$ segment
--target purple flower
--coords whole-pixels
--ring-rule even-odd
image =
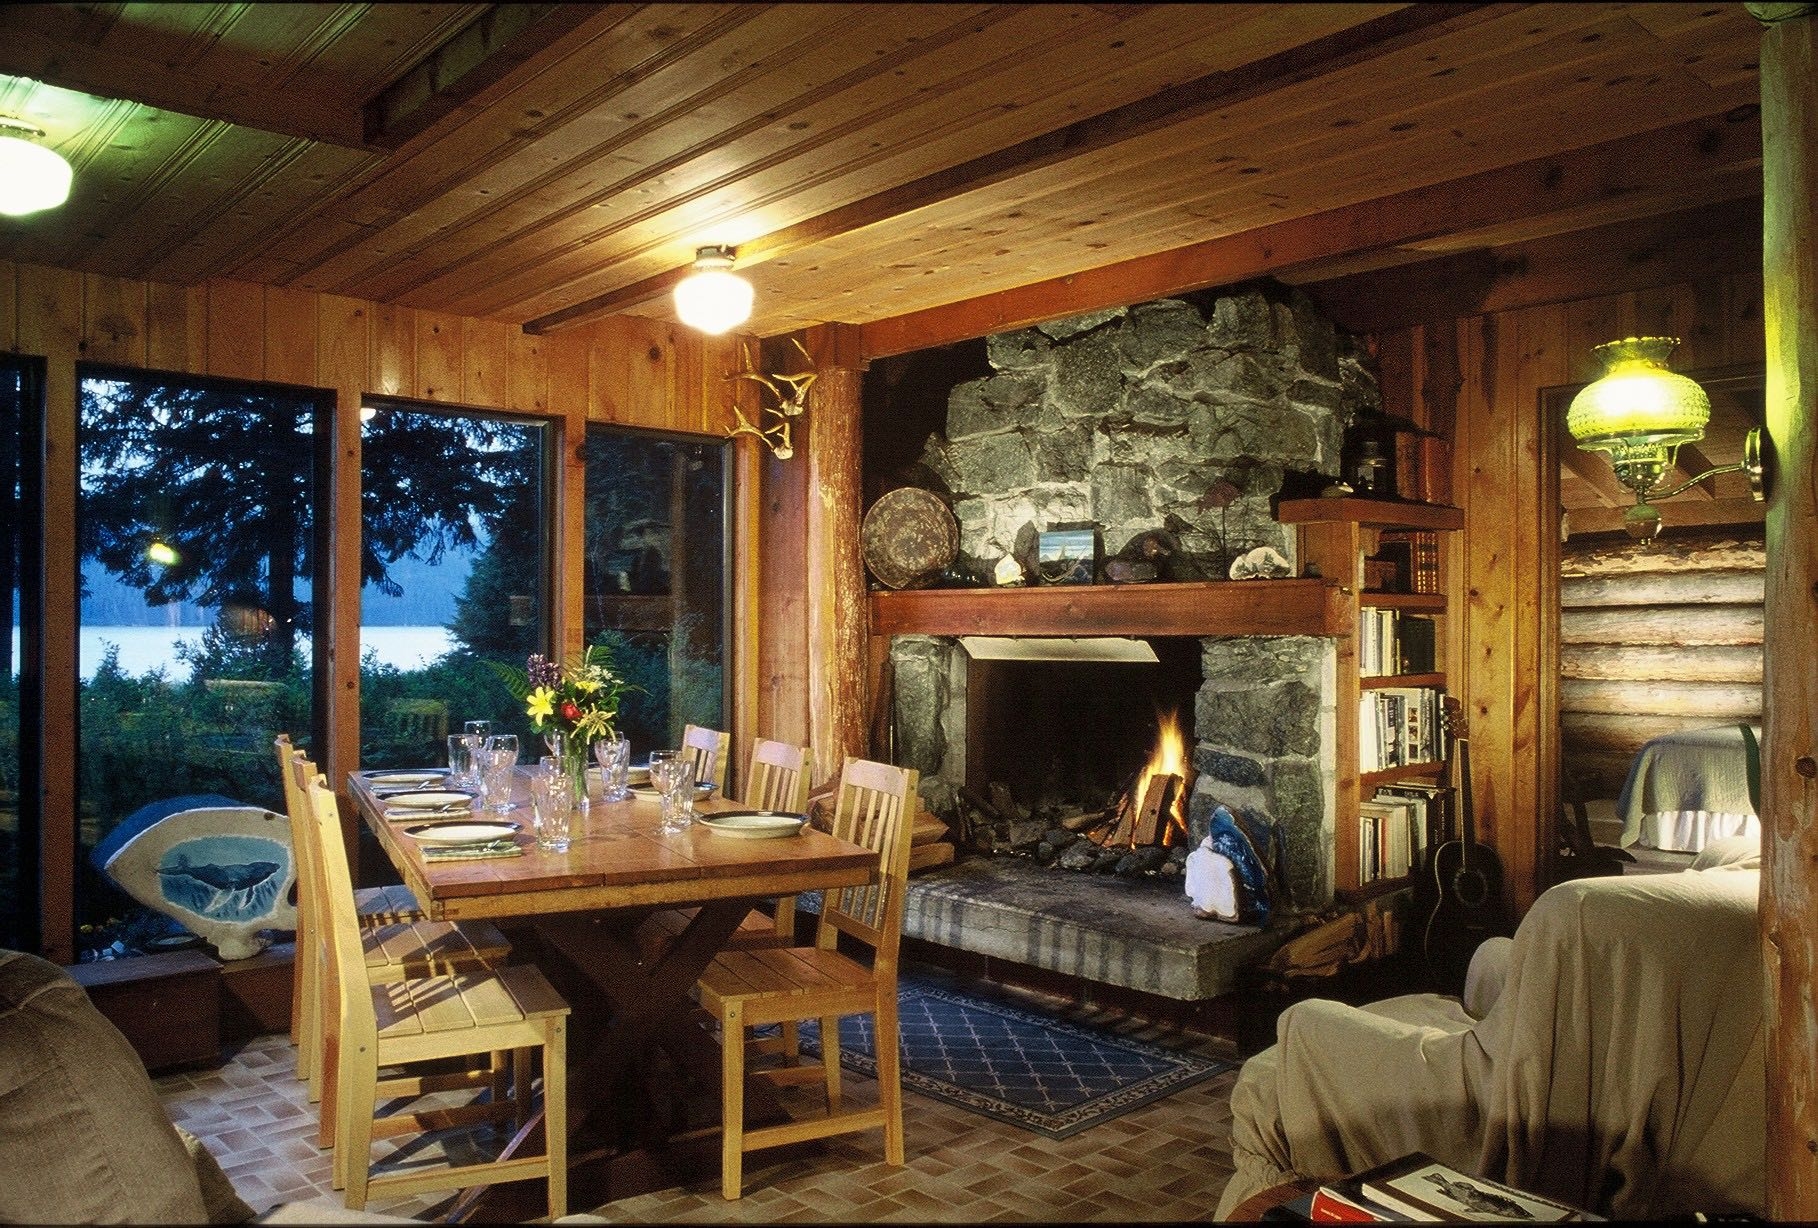
[[[560,667],[540,654],[532,654],[528,657],[526,672],[529,685],[533,688],[546,687],[553,689],[560,685],[561,677]]]

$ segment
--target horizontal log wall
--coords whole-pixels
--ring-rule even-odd
[[[1760,722],[1762,706],[1765,551],[1760,539],[1678,539],[1669,534],[1645,549],[1631,544],[1599,548],[1575,539],[1561,559],[1560,725],[1563,735],[1561,774],[1565,789],[1584,799],[1617,797],[1636,751],[1652,736],[1733,721]]]
[[[1447,685],[1463,698],[1470,732],[1479,836],[1495,846],[1509,876],[1518,913],[1543,889],[1555,837],[1559,737],[1552,725],[1562,690],[1559,660],[1576,655],[1580,644],[1558,645],[1558,588],[1535,578],[1558,574],[1557,457],[1538,408],[1542,389],[1590,381],[1600,372],[1590,347],[1626,335],[1665,334],[1684,339],[1674,361],[1682,369],[1717,368],[1763,361],[1759,259],[1740,254],[1731,236],[1715,237],[1693,216],[1672,235],[1675,256],[1691,271],[1686,282],[1656,285],[1640,274],[1624,289],[1621,268],[1602,268],[1595,295],[1558,302],[1559,282],[1530,277],[1522,260],[1502,261],[1480,300],[1498,308],[1464,316],[1424,315],[1430,305],[1455,301],[1405,270],[1381,284],[1377,347],[1386,408],[1451,435],[1454,445],[1453,501],[1465,510],[1466,529],[1446,536],[1453,635]],[[1732,648],[1759,642],[1759,612],[1716,615],[1730,605],[1714,605],[1698,617],[1728,627],[1701,633]],[[1637,615],[1587,609],[1574,612],[1575,628]],[[1633,717],[1635,735],[1681,718]],[[1359,277],[1345,291],[1361,303],[1373,292]]]
[[[729,429],[738,344],[656,321],[613,317],[551,337],[530,337],[508,324],[403,308],[344,297],[222,281],[187,287],[86,275],[56,268],[0,262],[0,350],[46,359],[45,605],[46,611],[44,745],[73,747],[77,732],[76,559],[76,363],[89,362],[327,389],[334,393],[335,479],[329,502],[335,552],[330,565],[330,703],[325,767],[335,781],[356,765],[358,751],[358,651],[334,652],[334,644],[359,644],[359,410],[364,396],[375,394],[542,417],[562,426],[557,636],[565,652],[579,650],[582,632],[582,455],[577,445],[588,421],[719,436]],[[48,954],[64,963],[71,959],[76,802],[74,776],[52,761],[46,764],[43,830],[45,857],[43,928]],[[747,488],[735,513],[735,609],[755,614],[756,554],[750,549],[757,494]],[[733,661],[755,661],[753,619],[746,616],[734,630]],[[739,695],[733,711],[750,737],[750,696]]]

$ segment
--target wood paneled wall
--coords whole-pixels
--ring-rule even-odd
[[[1377,336],[1386,408],[1444,430],[1449,422],[1454,443],[1453,499],[1466,513],[1466,529],[1448,536],[1450,604],[1455,628],[1448,672],[1453,691],[1463,699],[1471,739],[1478,833],[1497,850],[1507,870],[1516,908],[1523,913],[1545,884],[1540,873],[1551,848],[1557,804],[1557,737],[1551,728],[1557,693],[1558,462],[1554,431],[1538,413],[1541,389],[1591,380],[1600,372],[1590,347],[1626,335],[1672,335],[1684,339],[1674,364],[1685,370],[1763,361],[1760,266],[1731,256],[1728,237],[1682,235],[1687,265],[1701,274],[1685,282],[1497,310],[1388,329]],[[1723,255],[1712,272],[1711,245]]]
[[[529,337],[512,325],[307,292],[220,280],[189,288],[0,262],[0,348],[47,360],[45,603],[51,629],[72,625],[79,606],[74,526],[76,502],[76,364],[83,361],[327,389],[333,392],[334,481],[328,504],[332,533],[328,743],[324,765],[334,781],[355,765],[358,753],[360,404],[372,394],[536,416],[558,424],[561,443],[557,634],[563,653],[579,650],[582,636],[582,438],[588,421],[715,436],[728,432],[738,359],[736,339],[709,339],[677,325],[618,316],[549,337]],[[75,778],[57,749],[76,745],[77,648],[74,632],[45,637],[45,937],[53,955],[66,960],[73,874],[49,855],[75,847]],[[756,489],[741,489],[733,513],[734,587],[733,678],[747,679],[755,653],[757,604],[741,597],[756,590]],[[735,687],[734,726],[746,740],[755,726],[749,687]],[[737,473],[754,474],[748,448],[740,447]]]

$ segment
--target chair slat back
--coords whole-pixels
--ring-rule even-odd
[[[878,852],[880,859],[879,881],[860,887],[845,887],[829,893],[823,903],[816,945],[831,949],[836,941],[835,931],[845,932],[874,947],[878,969],[894,969],[899,942],[919,772],[914,770],[848,757],[842,771],[832,830],[834,835]]]
[[[808,758],[808,748],[765,739],[755,739],[745,780],[744,803],[752,808],[798,813],[806,810],[809,789]]]
[[[331,787],[300,752],[293,755],[293,771],[314,819],[315,851],[322,889],[318,915],[330,986],[341,1023],[340,1046],[376,1046],[376,1021],[365,965],[363,947],[338,805]]]
[[[690,724],[685,726],[682,741],[682,750],[694,761],[694,778],[697,784],[711,780],[723,796],[728,757],[727,753],[730,737],[728,733]]]
[[[305,791],[300,786],[292,760],[303,755],[294,748],[288,733],[280,733],[273,740],[283,789],[293,848],[293,856],[297,866],[298,922],[296,951],[292,958],[301,959],[303,954],[317,939],[322,921],[319,912],[322,890],[319,867],[319,841],[314,832],[314,817]]]

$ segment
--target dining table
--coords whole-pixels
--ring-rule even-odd
[[[674,835],[661,832],[659,800],[647,789],[624,801],[606,802],[592,772],[589,806],[574,822],[566,851],[542,851],[534,839],[527,768],[517,768],[509,808],[457,816],[514,823],[509,855],[448,858],[409,830],[448,816],[400,807],[398,795],[377,782],[396,773],[355,771],[348,778],[349,794],[390,861],[430,919],[454,921],[483,919],[530,928],[536,963],[569,1001],[570,1205],[589,1206],[693,1179],[695,1166],[717,1160],[718,1050],[689,994],[698,978],[756,903],[802,892],[863,885],[877,880],[878,854],[807,825],[787,837],[751,839],[721,833],[698,821]],[[676,940],[655,950],[639,945],[638,926],[651,912],[676,906],[696,909]],[[453,1215],[500,1219],[511,1185],[472,1192],[485,1203],[458,1206]],[[695,803],[702,819],[746,807],[715,795]],[[540,1146],[540,1117],[513,1139],[506,1152]],[[685,1115],[711,1101],[714,1128],[691,1126]],[[686,1087],[712,1092],[684,1104]]]

